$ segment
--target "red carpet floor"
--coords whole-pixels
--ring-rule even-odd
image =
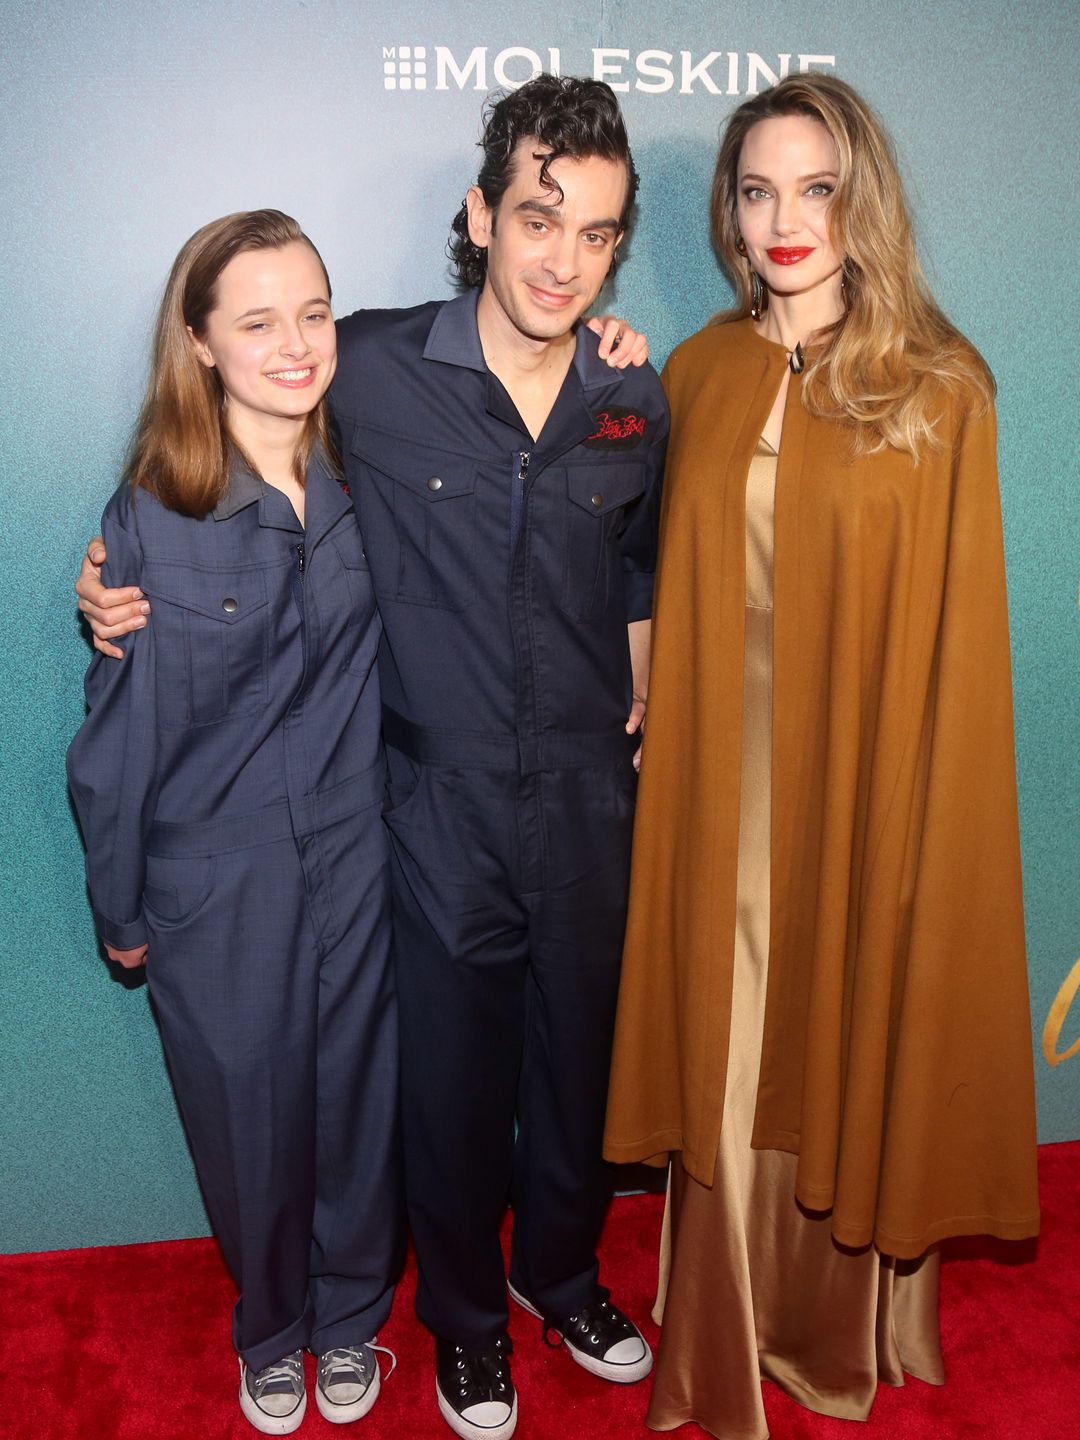
[[[251,1440],[255,1433],[240,1416],[235,1397],[237,1369],[228,1334],[232,1289],[212,1241],[192,1241],[0,1257],[0,1434],[13,1440]],[[1080,1440],[1080,1143],[1042,1147],[1040,1155],[1045,1227],[1037,1249],[968,1241],[952,1246],[943,1273],[942,1324],[948,1383],[942,1390],[911,1380],[900,1390],[881,1387],[872,1417],[862,1426],[812,1416],[766,1383],[766,1406],[776,1440]],[[541,1346],[537,1323],[519,1311],[512,1316],[515,1379],[520,1398],[519,1440],[642,1440],[648,1383],[621,1389],[591,1378],[562,1353]],[[399,1365],[370,1416],[353,1429],[328,1425],[311,1402],[300,1437],[360,1436],[372,1440],[451,1440],[434,1404],[430,1343],[411,1315],[415,1276],[411,1266],[381,1340],[398,1353]],[[644,1318],[651,1302],[662,1199],[639,1195],[614,1202],[601,1247],[603,1273],[625,1307]],[[704,1440],[704,1431],[689,1425],[676,1432],[684,1440]]]

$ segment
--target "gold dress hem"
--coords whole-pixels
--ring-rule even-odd
[[[767,1377],[808,1410],[830,1417],[859,1420],[868,1416],[879,1381],[901,1386],[906,1370],[934,1384],[943,1382],[938,1323],[938,1256],[936,1250],[914,1263],[880,1255],[871,1247],[854,1251],[833,1242],[828,1213],[804,1211],[795,1200],[796,1155],[750,1148],[761,1055],[769,945],[770,885],[773,585],[773,507],[777,454],[761,440],[746,479],[746,600],[737,905],[730,1047],[721,1137],[712,1187],[701,1185],[673,1160],[661,1253],[661,1273],[655,1317],[663,1326],[647,1426],[663,1432],[693,1420],[721,1440],[769,1440],[760,1382]]]

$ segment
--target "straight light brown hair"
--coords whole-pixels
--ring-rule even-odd
[[[156,322],[150,379],[125,468],[125,477],[132,486],[148,489],[168,508],[201,519],[216,507],[227,489],[231,456],[242,452],[228,430],[225,415],[225,395],[217,369],[204,366],[197,357],[190,337],[205,338],[207,320],[217,303],[217,283],[224,269],[236,255],[248,251],[282,248],[297,241],[309,245],[318,260],[331,298],[329,278],[319,253],[294,219],[277,210],[267,209],[227,215],[201,228],[184,244],[170,272]],[[306,418],[294,460],[294,476],[302,486],[313,451],[320,446],[333,456],[325,396]]]
[[[712,190],[711,219],[715,249],[737,288],[738,308],[722,319],[741,318],[750,314],[751,275],[748,263],[738,250],[738,166],[744,140],[753,125],[770,118],[799,115],[821,122],[835,143],[839,158],[839,180],[828,211],[829,237],[843,261],[845,315],[810,352],[802,389],[803,403],[813,416],[854,423],[857,448],[874,450],[889,445],[918,457],[920,446],[938,444],[934,426],[941,409],[941,387],[961,395],[975,411],[985,412],[996,389],[991,373],[975,349],[946,318],[931,295],[915,249],[911,217],[891,142],[874,112],[848,84],[831,75],[790,76],[740,106],[730,117],[722,138]]]

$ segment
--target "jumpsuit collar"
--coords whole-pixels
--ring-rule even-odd
[[[255,502],[261,500],[270,488],[239,453],[233,451],[230,458],[229,479],[225,492],[212,513],[215,521],[226,520]]]
[[[305,525],[301,523],[286,498],[262,479],[242,456],[235,451],[231,459],[229,482],[225,494],[212,513],[216,522],[226,520],[255,503],[259,503],[259,523],[262,527],[288,530],[305,535],[311,547],[353,507],[325,451],[320,445],[313,453],[305,487]]]
[[[484,373],[488,371],[479,335],[476,314],[480,291],[473,288],[442,305],[432,323],[423,353],[423,359],[455,365]],[[599,340],[585,325],[578,325],[576,333],[576,345],[573,367],[583,388],[592,389],[620,382],[624,373],[613,369],[597,355]]]
[[[476,311],[480,290],[471,289],[447,302],[439,309],[431,326],[423,353],[423,359],[455,365],[486,374],[487,370],[477,325]]]
[[[488,377],[487,409],[490,414],[519,430],[524,428],[513,402],[500,381],[489,370],[483,355],[476,314],[480,291],[474,288],[444,304],[437,313],[430,329],[423,353],[424,359],[471,369]],[[595,422],[587,396],[589,392],[621,383],[623,375],[597,356],[599,339],[583,325],[579,325],[576,334],[576,347],[571,367],[578,381],[578,393],[570,398],[565,382],[545,429],[545,442],[558,412],[555,428],[561,433],[555,447],[562,451],[591,434]]]

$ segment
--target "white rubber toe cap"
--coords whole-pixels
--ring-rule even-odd
[[[605,1362],[617,1364],[634,1365],[644,1359],[648,1349],[640,1336],[632,1336],[619,1341],[606,1352],[603,1357]]]
[[[437,1384],[437,1398],[440,1412],[448,1425],[463,1440],[510,1440],[516,1427],[518,1415],[517,1397],[515,1393],[512,1407],[501,1401],[487,1401],[468,1407],[466,1411],[460,1414],[447,1402]]]

